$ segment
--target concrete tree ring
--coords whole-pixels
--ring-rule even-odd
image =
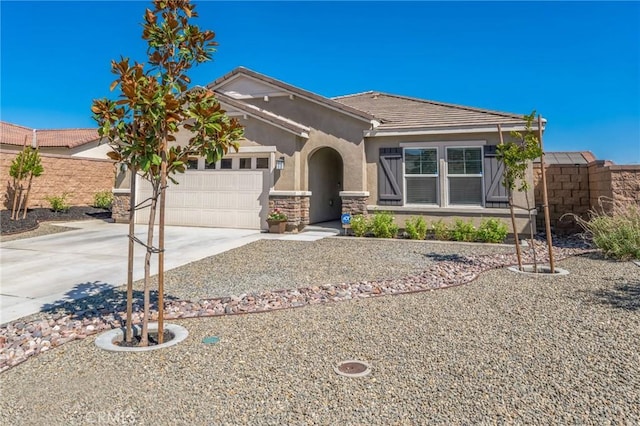
[[[159,345],[143,347],[121,347],[115,343],[124,340],[125,328],[114,329],[106,332],[99,335],[95,341],[96,346],[104,350],[116,352],[142,352],[158,350],[173,346],[179,343],[187,338],[188,332],[184,327],[173,324],[164,324],[164,330],[172,334],[174,338]],[[149,323],[148,330],[150,333],[158,331],[158,323]],[[137,336],[141,335],[142,327],[139,325],[133,325],[133,334]]]
[[[538,265],[537,272],[534,272],[534,265],[523,265],[521,271],[516,264],[507,268],[509,271],[521,274],[532,276],[561,276],[568,275],[569,271],[565,269],[554,267],[554,274],[551,273],[551,269],[549,265]]]

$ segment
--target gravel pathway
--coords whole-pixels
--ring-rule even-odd
[[[323,424],[567,424],[640,424],[640,286],[638,265],[582,256],[558,262],[572,274],[562,277],[529,277],[500,269],[483,273],[473,284],[439,291],[354,300],[253,315],[239,315],[175,321],[190,331],[189,339],[163,351],[134,354],[115,354],[96,349],[91,338],[65,344],[1,374],[0,424],[121,424],[127,422],[152,425]],[[338,376],[331,370],[335,362],[355,358],[371,363],[374,371],[367,378],[351,379]],[[222,341],[213,345],[202,344],[203,337],[218,335]]]

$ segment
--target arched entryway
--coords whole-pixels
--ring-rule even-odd
[[[319,149],[312,154],[308,161],[308,187],[311,192],[309,216],[309,223],[316,223],[340,219],[342,211],[341,199],[339,194],[343,187],[343,163],[342,158],[338,152],[331,148],[326,147]]]

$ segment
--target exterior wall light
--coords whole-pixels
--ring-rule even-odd
[[[278,170],[283,170],[284,168],[285,162],[285,158],[283,157],[281,157],[276,160],[275,168]]]

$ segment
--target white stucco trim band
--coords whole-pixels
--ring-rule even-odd
[[[376,129],[363,131],[364,137],[402,136],[427,135],[450,134],[479,133],[497,133],[497,125],[490,125],[492,126],[456,127],[422,128],[423,129],[400,129],[378,130]],[[503,132],[518,131],[524,131],[527,129],[522,125],[512,125],[506,124],[501,126]],[[537,124],[532,126],[533,131],[537,131]]]
[[[366,209],[374,211],[385,211],[401,213],[414,213],[418,214],[421,213],[425,214],[434,213],[444,213],[452,215],[458,214],[463,215],[467,215],[472,214],[477,216],[482,215],[490,216],[493,215],[510,215],[510,210],[506,208],[469,207],[450,207],[424,206],[426,207],[412,205],[410,206],[390,206],[368,205]],[[529,214],[527,210],[515,208],[514,212],[518,217],[528,216]],[[537,210],[535,209],[530,213],[534,216],[538,214]]]
[[[113,188],[112,191],[113,194],[129,194],[131,193],[131,189],[129,188]]]
[[[276,190],[272,190],[269,192],[269,196],[285,196],[289,197],[294,196],[311,196],[313,192],[309,191],[290,191]]]
[[[238,152],[239,153],[268,153],[277,152],[277,150],[275,146],[265,146],[259,145],[261,146],[240,146]],[[233,154],[232,150],[230,153]]]
[[[339,194],[340,197],[369,197],[370,195],[371,194],[367,191],[340,191]]]

